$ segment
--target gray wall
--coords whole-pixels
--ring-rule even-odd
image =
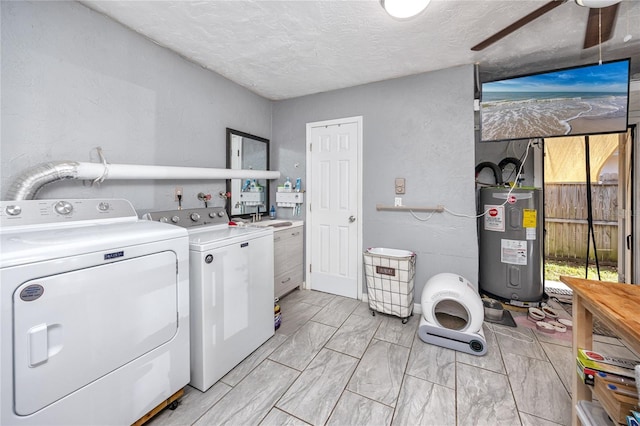
[[[475,220],[438,213],[426,221],[417,220],[408,213],[375,211],[375,204],[393,204],[395,177],[406,177],[407,192],[403,197],[405,205],[432,206],[442,204],[454,212],[473,214],[475,209],[474,180],[473,69],[471,65],[273,103],[229,81],[186,60],[76,2],[1,2],[2,34],[2,124],[0,150],[2,196],[17,174],[39,163],[59,160],[98,161],[94,147],[101,146],[110,163],[214,167],[225,167],[225,127],[229,127],[272,140],[272,169],[281,170],[284,176],[305,178],[305,123],[362,114],[364,126],[364,190],[363,245],[411,249],[417,253],[416,297],[420,296],[425,281],[437,272],[457,272],[475,283],[477,279],[477,248]],[[73,180],[47,185],[38,198],[77,198],[122,197],[130,200],[139,211],[174,208],[174,186],[184,186],[186,208],[200,205],[194,194],[201,191],[214,194],[215,205],[223,205],[215,195],[224,189],[224,182],[106,181],[96,188]],[[290,210],[280,209],[279,216],[284,218]]]
[[[305,178],[305,141],[306,123],[352,116],[363,116],[363,247],[387,247],[413,250],[417,255],[416,296],[418,304],[425,281],[438,272],[452,272],[460,274],[477,284],[478,256],[475,219],[459,217],[447,213],[435,214],[428,221],[421,221],[404,212],[376,211],[376,204],[393,205],[395,195],[394,178],[406,178],[406,193],[402,199],[406,206],[435,206],[441,204],[454,212],[475,215],[474,153],[473,66],[465,66],[283,101],[275,102],[273,108],[273,136],[272,165],[285,176]],[[291,209],[279,209],[279,217],[285,217]],[[429,214],[419,213],[419,217],[426,218]]]
[[[218,75],[188,61],[115,22],[75,2],[2,2],[1,6],[2,30],[2,122],[0,152],[1,180],[0,190],[3,197],[16,174],[41,162],[63,160],[96,161],[98,157],[94,148],[101,145],[109,163],[226,168],[226,126],[266,138],[271,138],[271,102]],[[139,211],[175,208],[174,186],[184,186],[184,207],[203,206],[196,196],[199,191],[213,194],[213,205],[223,205],[217,194],[225,189],[224,181],[106,181],[100,186],[92,187],[76,180],[49,184],[38,194],[38,198],[83,198],[120,197],[129,199]]]
[[[510,157],[520,159],[524,159],[524,154],[529,140],[518,140],[516,141],[486,142],[478,142],[476,145],[476,165],[482,162],[492,162],[497,165],[505,158]],[[541,145],[536,144],[529,149],[529,154],[523,167],[522,176],[523,180],[521,185],[528,186],[534,186],[534,150],[541,149]],[[495,180],[493,173],[487,168],[481,170],[478,178],[479,182],[489,183],[493,184]],[[505,180],[508,174],[507,172],[504,176]],[[515,177],[510,179],[513,181]],[[540,148],[535,147],[540,145]]]

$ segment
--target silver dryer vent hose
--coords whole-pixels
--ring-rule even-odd
[[[79,162],[70,161],[51,162],[41,163],[24,171],[19,175],[15,179],[8,189],[6,196],[6,200],[27,200],[34,199],[39,191],[44,185],[64,179],[77,179]]]

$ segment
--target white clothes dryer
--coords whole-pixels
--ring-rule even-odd
[[[230,227],[228,216],[224,208],[197,208],[191,209],[146,213],[144,217],[151,220],[173,223],[187,229],[189,234],[191,305],[191,378],[190,385],[204,392],[255,350],[274,334],[274,274],[273,229],[269,227]]]
[[[0,202],[0,335],[0,424],[5,425],[47,425],[132,424],[187,384],[189,379],[188,238],[184,230],[166,225],[139,220],[131,204],[125,200],[25,200]]]

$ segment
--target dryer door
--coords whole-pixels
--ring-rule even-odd
[[[14,366],[15,412],[19,415],[28,415],[35,412],[109,373],[172,339],[177,330],[177,281],[175,252],[167,251],[29,280],[18,287],[14,293]],[[32,265],[28,272],[38,274],[38,265]]]

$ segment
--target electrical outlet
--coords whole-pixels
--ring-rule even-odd
[[[403,178],[396,178],[395,181],[395,193],[398,194],[405,194],[405,179]]]
[[[174,200],[177,201],[178,201],[178,196],[183,196],[183,188],[179,186],[177,186],[176,188],[175,186]]]
[[[394,206],[399,207],[397,206],[402,206],[402,198],[400,197],[395,197]]]

